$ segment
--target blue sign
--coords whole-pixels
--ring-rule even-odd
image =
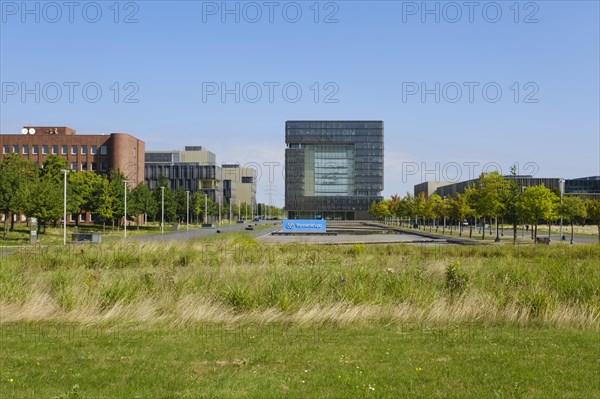
[[[282,227],[282,232],[326,232],[326,220],[283,220]]]

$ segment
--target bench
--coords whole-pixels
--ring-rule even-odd
[[[72,242],[80,243],[85,242],[90,242],[96,244],[100,244],[101,242],[101,234],[97,233],[73,233],[72,236]]]
[[[551,240],[550,237],[537,237],[536,239],[536,243],[538,244],[542,244],[549,245]]]

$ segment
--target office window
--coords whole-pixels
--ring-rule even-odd
[[[67,155],[68,151],[68,146],[66,145],[62,145],[61,152],[62,155]]]
[[[71,165],[71,170],[73,171],[77,171],[77,164],[76,162],[72,162]]]
[[[8,145],[4,145],[3,148],[3,154],[7,154],[9,153],[9,149],[10,149]]]
[[[43,145],[42,148],[42,153],[43,155],[47,155],[48,153],[49,148],[48,145]]]
[[[96,155],[97,153],[97,146],[93,145],[92,144],[90,151],[91,155]]]
[[[73,155],[77,155],[77,145],[72,145],[71,148],[71,154]]]
[[[87,155],[87,146],[83,145],[82,147],[81,145],[81,154],[83,155]]]
[[[53,145],[52,148],[52,154],[58,154],[58,145]]]
[[[29,146],[27,145],[23,145],[23,153],[24,155],[28,155],[29,153]]]
[[[36,155],[39,153],[39,149],[38,145],[33,145],[32,148],[32,152],[35,156]]]
[[[107,147],[105,146],[101,146],[100,149],[100,154],[103,155],[107,155]]]
[[[84,161],[81,165],[81,171],[87,171],[87,163],[85,162]]]
[[[97,164],[96,162],[92,162],[91,165],[91,169],[89,169],[93,172],[95,172],[97,169]]]
[[[19,153],[19,146],[17,145],[13,145],[13,153]]]
[[[86,215],[87,214],[83,213],[81,215],[80,213],[79,221],[82,222],[86,222],[86,218],[85,220]]]

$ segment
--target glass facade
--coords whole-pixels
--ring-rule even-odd
[[[383,121],[287,121],[286,126],[286,173],[285,206],[288,217],[294,219],[306,218],[311,219],[369,219],[368,210],[371,203],[382,199],[381,194],[383,187]]]

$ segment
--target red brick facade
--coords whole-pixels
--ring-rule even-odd
[[[121,133],[76,135],[75,130],[65,127],[33,127],[27,126],[22,130],[28,134],[0,134],[0,160],[8,153],[17,152],[24,156],[37,162],[40,167],[48,155],[55,154],[65,158],[72,170],[80,171],[87,170],[106,175],[110,170],[121,170],[128,180],[131,188],[144,181],[144,162],[145,146],[144,142],[128,134]]]

